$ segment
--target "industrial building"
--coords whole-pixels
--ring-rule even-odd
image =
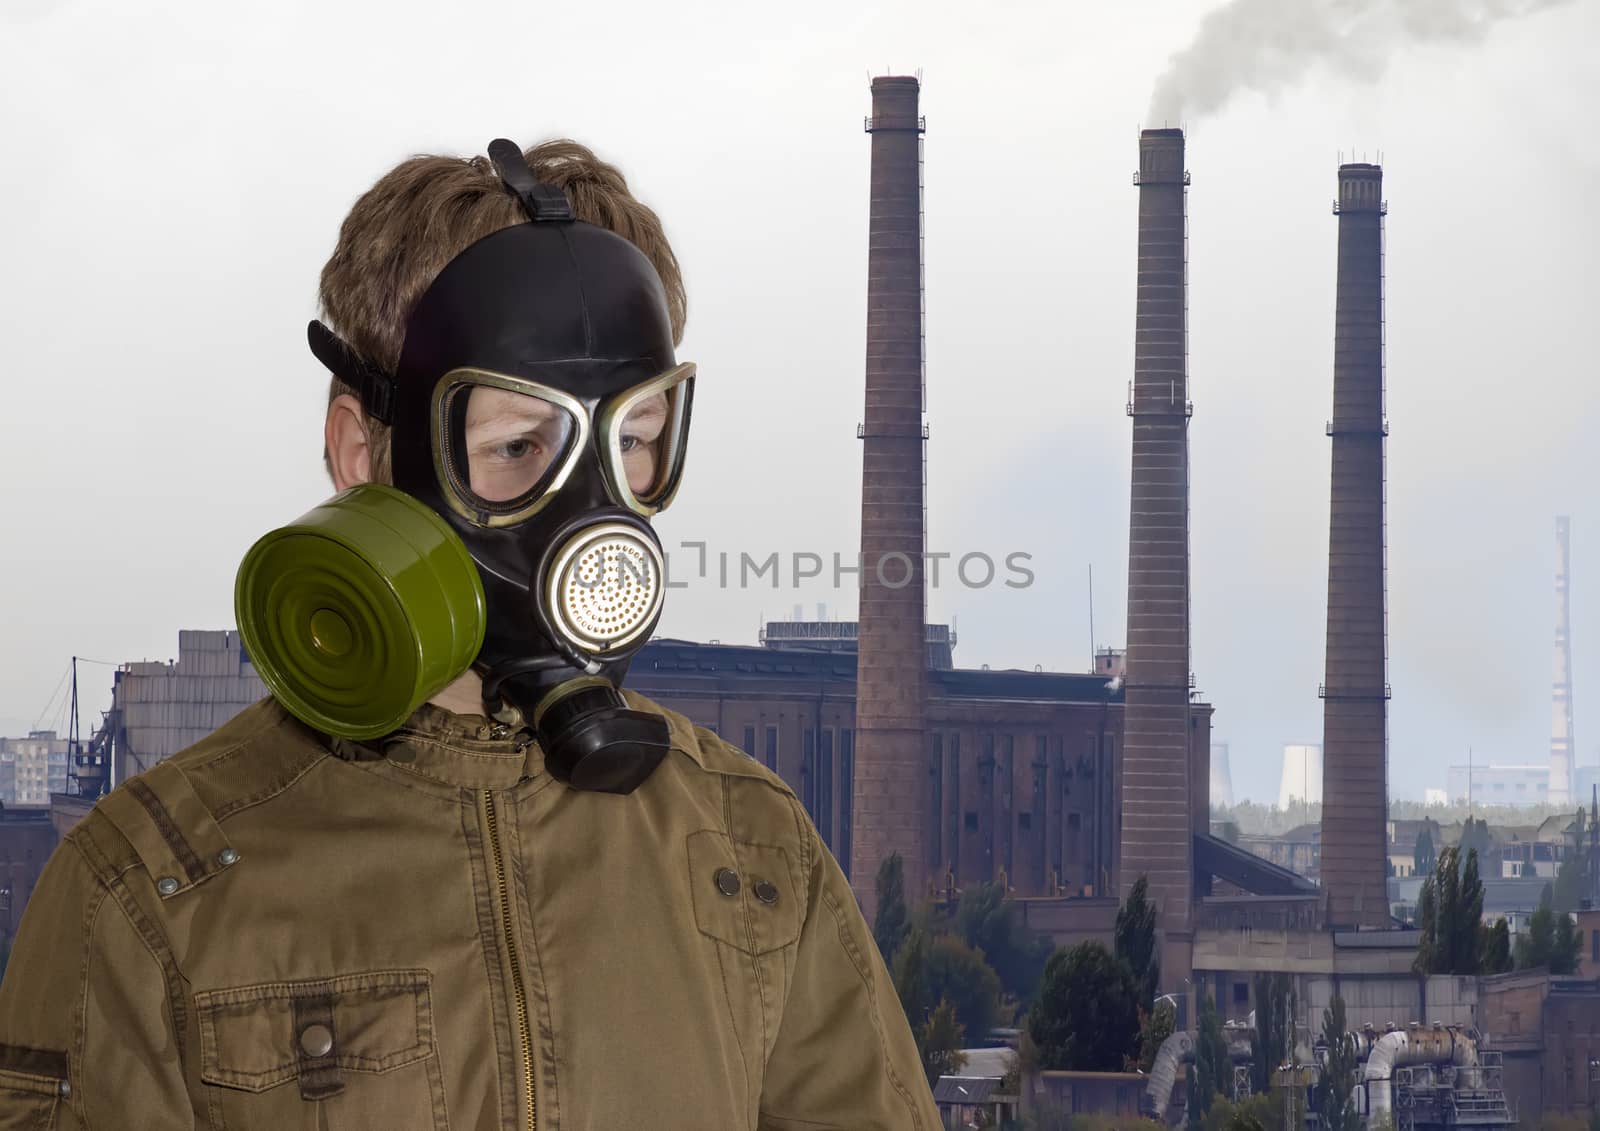
[[[1118,787],[1125,697],[1113,679],[1100,674],[960,669],[947,665],[927,669],[926,738],[913,783],[927,808],[919,817],[925,830],[922,893],[1002,879],[1017,896],[1106,901],[1118,871],[1119,825]],[[833,854],[847,870],[859,895],[872,888],[872,876],[862,876],[852,840],[862,821],[859,806],[858,662],[852,646],[858,626],[847,622],[776,622],[766,625],[760,647],[657,639],[646,645],[631,663],[627,685],[723,736],[780,774],[794,788]],[[1197,750],[1208,745],[1209,705],[1197,704],[1193,713]],[[946,626],[927,627],[927,646],[937,654],[950,655]]]
[[[1534,807],[1552,804],[1550,767],[1545,764],[1489,764],[1450,765],[1447,776],[1448,790],[1452,803],[1491,806],[1519,806]]]

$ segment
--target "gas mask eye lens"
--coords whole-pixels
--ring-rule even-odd
[[[531,396],[480,386],[468,391],[464,432],[464,441],[470,491],[480,499],[501,503],[515,500],[537,487],[547,476],[570,441],[573,423],[558,406]]]
[[[639,498],[647,499],[658,490],[662,442],[671,409],[667,393],[657,393],[638,401],[622,420],[618,448],[629,489]]]
[[[645,517],[666,507],[681,477],[688,427],[695,367],[687,362],[618,396],[602,413],[600,426],[607,472],[619,501]]]
[[[519,520],[538,508],[559,486],[570,470],[584,433],[582,407],[561,392],[486,374],[471,374],[445,387],[437,398],[436,450],[441,480],[457,508],[474,518],[492,525]]]

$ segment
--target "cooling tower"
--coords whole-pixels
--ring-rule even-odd
[[[1231,782],[1231,769],[1229,763],[1229,747],[1227,743],[1211,743],[1210,750],[1209,798],[1211,805],[1230,807],[1235,803]]]
[[[1283,752],[1277,808],[1287,811],[1323,802],[1323,753],[1320,745],[1310,744],[1285,745]]]

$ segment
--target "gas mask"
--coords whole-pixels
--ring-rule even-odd
[[[628,709],[618,690],[628,663],[659,620],[665,586],[664,555],[648,519],[670,503],[682,473],[696,367],[675,360],[665,294],[649,259],[624,237],[577,220],[561,190],[536,183],[517,145],[500,139],[489,146],[495,167],[530,219],[483,238],[457,255],[424,292],[410,317],[396,373],[379,373],[318,321],[307,329],[312,350],[325,366],[359,392],[366,413],[390,425],[394,488],[362,484],[258,542],[242,565],[235,597],[241,633],[261,675],[287,709],[325,732],[358,739],[386,734],[471,665],[483,676],[486,711],[531,726],[553,774],[577,788],[627,793],[642,783],[667,752],[667,727],[661,716]]]

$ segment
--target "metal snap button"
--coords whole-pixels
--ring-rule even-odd
[[[738,894],[741,884],[738,874],[732,869],[724,867],[717,870],[715,877],[716,886],[721,893],[726,896],[734,896]]]
[[[300,1039],[301,1048],[308,1056],[315,1057],[325,1056],[331,1051],[333,1044],[333,1035],[330,1029],[325,1025],[319,1023],[310,1025],[301,1032]]]
[[[775,904],[779,897],[779,892],[775,885],[766,880],[760,880],[755,885],[753,890],[758,900],[769,906]]]
[[[72,1090],[69,1081],[65,1080],[60,1080],[58,1088],[58,1093],[63,1098],[70,1098]]]
[[[224,867],[230,866],[236,862],[238,858],[238,853],[230,847],[222,850],[218,855],[217,860],[219,864]]]
[[[159,893],[164,896],[169,896],[174,894],[179,890],[180,884],[176,878],[168,876],[164,876],[159,878],[156,885]]]

